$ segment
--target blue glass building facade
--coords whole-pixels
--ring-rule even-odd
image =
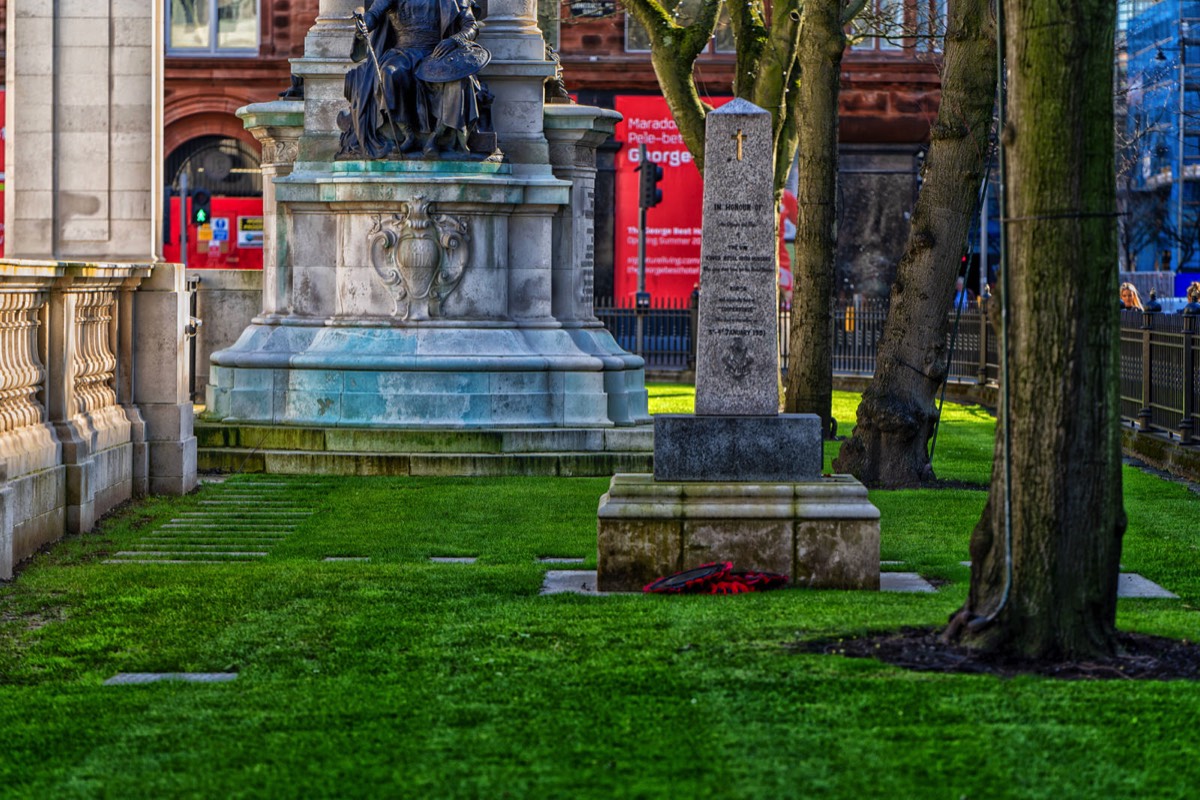
[[[1122,222],[1126,251],[1136,269],[1200,270],[1200,0],[1163,0],[1137,10],[1125,19],[1126,139],[1119,157],[1122,163],[1125,198]]]

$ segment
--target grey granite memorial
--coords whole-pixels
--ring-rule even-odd
[[[241,112],[247,126],[264,144],[264,165],[274,177],[266,231],[263,310],[233,346],[212,355],[207,419],[229,426],[300,426],[317,430],[325,447],[356,456],[339,467],[328,458],[280,462],[279,471],[364,471],[361,454],[399,448],[523,456],[509,461],[513,471],[601,475],[631,463],[648,464],[651,438],[642,359],[623,351],[594,315],[592,307],[592,196],[595,150],[620,118],[614,112],[578,105],[546,105],[544,85],[556,72],[527,1],[495,0],[483,7],[457,0],[407,4],[376,0],[360,16],[343,0],[322,0],[321,13],[293,70],[304,79],[305,99],[252,105]],[[478,472],[479,461],[443,462],[433,471]],[[398,431],[440,432],[420,440],[393,435]],[[529,457],[541,453],[549,457],[532,466]],[[493,462],[485,471],[507,471]],[[237,429],[219,434],[235,440]]]
[[[776,270],[771,119],[767,112],[740,98],[708,114],[695,415],[656,415],[653,474],[616,474],[599,508],[599,588],[604,591],[636,590],[655,578],[711,561],[732,560],[736,567],[790,574],[794,584],[827,588],[879,588],[879,512],[868,502],[865,488],[850,476],[821,476],[823,457],[820,418],[813,414],[779,414]]]
[[[697,360],[695,415],[659,415],[655,421],[655,479],[667,481],[747,481],[812,480],[820,475],[822,456],[819,418],[813,415],[779,415],[776,265],[775,245],[771,116],[743,99],[736,99],[709,114],[706,135],[706,158],[708,177],[705,184]]]

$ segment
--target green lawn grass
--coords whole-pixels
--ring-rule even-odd
[[[979,409],[946,406],[936,466],[939,476],[981,488],[871,493],[883,516],[882,558],[947,583],[934,595],[794,590],[734,597],[538,596],[547,556],[576,556],[595,566],[595,511],[607,479],[289,479],[289,496],[317,513],[259,563],[208,565],[113,565],[102,560],[202,500],[263,479],[241,475],[182,499],[153,499],[112,515],[92,534],[63,541],[0,591],[0,795],[16,797],[655,797],[1191,797],[1200,783],[1200,687],[1184,683],[1080,682],[910,673],[870,661],[790,653],[785,644],[805,637],[847,635],[905,625],[941,625],[966,595],[968,536],[983,506],[993,422]],[[1123,565],[1175,590],[1180,600],[1120,600],[1119,623],[1123,629],[1194,639],[1198,629],[1200,498],[1184,487],[1126,469],[1127,533]],[[239,679],[227,684],[100,685],[117,672],[236,671]],[[690,388],[655,386],[652,410],[690,410]],[[428,563],[430,555],[478,555],[475,565]],[[839,393],[834,416],[851,422],[856,398]],[[370,563],[322,562],[325,556],[370,556]]]

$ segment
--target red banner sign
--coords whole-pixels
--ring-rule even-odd
[[[614,293],[616,301],[632,303],[638,287],[638,242],[639,144],[646,144],[648,161],[662,166],[665,175],[659,184],[663,194],[662,202],[647,211],[646,264],[646,289],[656,301],[660,299],[682,300],[688,298],[699,279],[703,186],[701,177],[662,96],[619,95],[615,99],[616,110],[625,117],[616,129],[615,138],[624,144],[617,158],[616,179]],[[720,105],[732,98],[709,98],[710,103]]]

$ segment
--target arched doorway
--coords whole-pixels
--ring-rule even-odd
[[[166,159],[164,175],[169,182],[164,193],[169,199],[169,212],[164,239],[164,258],[173,261],[182,261],[180,242],[181,216],[186,213],[187,227],[187,263],[189,267],[262,269],[262,181],[259,156],[249,145],[237,139],[212,134],[191,139],[178,146]],[[193,215],[197,207],[198,191],[208,193],[211,220],[203,224],[196,221]],[[180,191],[185,175],[188,194],[181,211]]]

